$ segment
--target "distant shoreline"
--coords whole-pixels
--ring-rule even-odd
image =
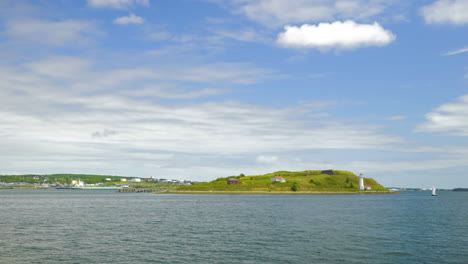
[[[221,194],[222,195],[378,195],[399,194],[396,192],[377,191],[357,192],[349,192],[315,191],[299,191],[295,192],[291,191],[286,191],[282,192],[278,191],[269,192],[261,191],[165,191],[161,192],[152,192],[158,194],[198,194],[217,195]]]

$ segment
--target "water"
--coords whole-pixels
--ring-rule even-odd
[[[381,263],[468,263],[468,192],[442,192],[436,197],[431,197],[429,192],[411,192],[401,195],[343,195],[279,196],[241,195],[164,195],[87,190],[0,190],[0,263],[163,263]]]

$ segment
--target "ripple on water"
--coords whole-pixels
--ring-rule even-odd
[[[468,263],[468,210],[465,205],[468,201],[468,195],[441,192],[438,199],[428,199],[424,193],[411,193],[403,195],[369,196],[251,196],[121,194],[107,191],[12,190],[0,193],[1,227],[0,246],[2,250],[0,263],[48,263],[52,264],[85,263],[263,263],[338,263],[342,264],[379,263]]]

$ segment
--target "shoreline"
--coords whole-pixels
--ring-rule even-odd
[[[396,192],[375,191],[373,192],[343,192],[321,191],[299,191],[295,192],[291,191],[279,192],[250,191],[164,191],[160,192],[151,192],[157,194],[192,194],[215,195],[384,195],[399,194]]]

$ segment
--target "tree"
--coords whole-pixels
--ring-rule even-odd
[[[299,186],[298,186],[297,182],[294,182],[291,188],[292,189],[290,190],[295,192],[299,190]]]

